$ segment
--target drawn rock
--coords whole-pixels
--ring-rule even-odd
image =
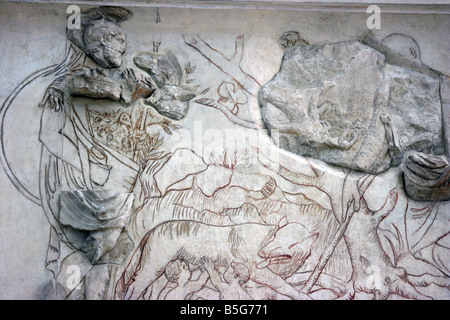
[[[412,150],[435,154],[443,153],[441,130],[441,110],[439,94],[439,82],[437,78],[409,69],[405,66],[387,64],[384,54],[356,40],[329,44],[295,46],[288,49],[285,53],[279,73],[260,90],[259,95],[262,117],[270,134],[279,136],[279,144],[281,148],[302,155],[322,160],[328,163],[366,172],[377,174],[401,163],[402,153]],[[406,59],[398,59],[399,63]]]

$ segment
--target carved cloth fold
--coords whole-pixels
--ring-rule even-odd
[[[59,220],[62,225],[70,226],[78,230],[91,231],[112,228],[124,228],[128,220],[133,198],[132,194],[128,193],[103,190],[78,190],[62,192],[60,196],[60,215]]]

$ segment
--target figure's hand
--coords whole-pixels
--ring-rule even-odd
[[[39,105],[43,108],[48,108],[57,111],[59,111],[63,109],[64,101],[64,94],[62,89],[61,88],[62,82],[62,78],[58,78],[48,87],[40,104]]]
[[[339,137],[339,147],[345,150],[349,149],[356,141],[357,140],[357,136],[356,131],[352,130],[345,130]]]
[[[40,106],[44,108],[48,108],[53,110],[58,111],[62,110],[64,103],[64,96],[62,92],[56,89],[50,87],[50,88],[47,89],[45,94],[40,104]]]
[[[130,84],[135,84],[139,82],[140,81],[140,77],[137,76],[135,70],[131,68],[128,68],[124,70],[123,69],[122,74],[123,78],[127,80]]]
[[[204,256],[200,259],[200,263],[205,266],[210,265],[211,263],[211,262],[210,258],[209,258],[205,256]]]
[[[125,84],[126,89],[123,89],[122,95],[122,99],[128,104],[140,98],[148,99],[154,92],[156,88],[152,83],[151,77],[147,77],[133,68],[127,68],[121,72],[121,76],[125,79],[126,85]]]
[[[421,178],[431,180],[436,180],[440,178],[448,169],[449,165],[448,161],[442,157],[423,153],[417,152],[407,156],[405,163],[408,169],[415,173],[414,175]]]
[[[133,68],[127,68],[122,71],[122,77],[126,80],[127,80],[130,85],[143,84],[149,87],[153,87],[151,77],[147,77]]]
[[[360,200],[361,196],[357,184],[357,180],[349,177],[345,179],[343,187],[342,200],[341,216],[340,218],[341,222],[345,222],[347,220],[347,216],[351,213],[356,212],[360,210]]]
[[[204,256],[200,259],[200,263],[205,269],[210,270],[214,270],[215,268],[215,261],[212,260],[208,257]]]

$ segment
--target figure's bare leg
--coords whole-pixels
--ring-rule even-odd
[[[116,245],[122,231],[122,228],[113,228],[109,229],[91,232],[84,242],[82,246],[81,250],[85,253],[92,264],[96,264],[104,255],[113,249]]]
[[[273,290],[281,294],[289,297],[295,300],[313,300],[310,296],[302,292],[289,283],[281,277],[271,271],[267,267],[262,269],[253,269],[251,277],[251,280],[269,287]]]
[[[340,279],[324,273],[322,273],[315,284],[317,286],[322,288],[331,290],[337,297],[341,297],[352,291],[351,286],[347,283]],[[312,272],[304,272],[302,273],[297,273],[288,278],[287,281],[294,286],[299,287],[297,286],[302,286],[306,283],[310,276]]]

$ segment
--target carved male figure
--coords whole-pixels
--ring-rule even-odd
[[[131,12],[123,8],[109,7],[102,7],[92,9],[82,14],[82,29],[67,30],[68,38],[72,42],[66,59],[67,77],[64,83],[64,75],[55,80],[47,90],[40,105],[43,109],[41,121],[40,140],[43,144],[41,159],[41,197],[44,210],[52,226],[51,242],[61,240],[73,250],[82,250],[92,265],[108,262],[120,263],[130,244],[126,234],[122,233],[130,215],[133,198],[131,192],[139,170],[139,165],[119,152],[98,141],[86,128],[86,110],[73,105],[73,98],[64,95],[65,91],[64,84],[68,84],[69,92],[76,96],[111,99],[120,88],[106,71],[97,66],[109,69],[118,68],[122,63],[122,56],[126,49],[126,38],[119,24],[131,16]],[[80,84],[80,74],[85,84],[83,92],[73,84]],[[92,288],[102,291],[104,287]],[[62,259],[59,254],[55,259]]]

